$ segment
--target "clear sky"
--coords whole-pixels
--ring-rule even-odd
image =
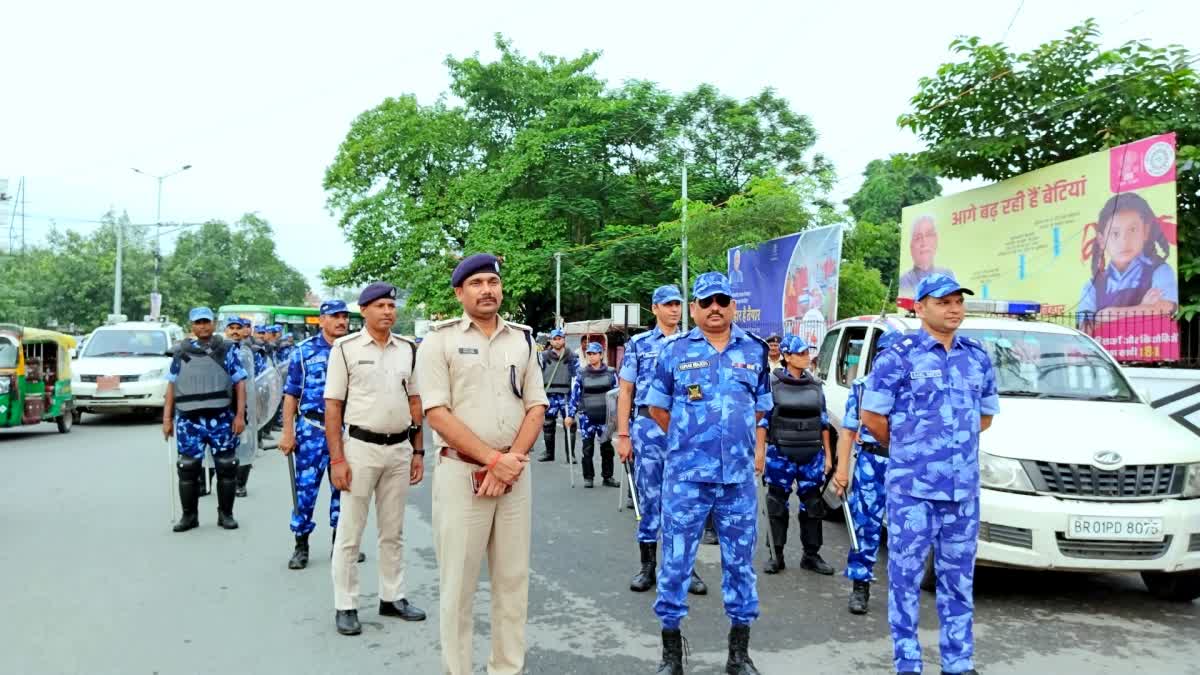
[[[603,51],[596,72],[613,84],[632,78],[652,80],[677,93],[706,81],[739,98],[771,86],[812,119],[820,136],[817,148],[836,163],[839,200],[857,189],[865,163],[893,152],[920,150],[916,137],[895,127],[920,78],[950,57],[945,47],[957,35],[968,34],[1026,49],[1058,36],[1087,15],[1097,18],[1108,45],[1141,38],[1197,48],[1200,3],[1155,0],[1139,3],[1093,0],[1085,4],[1042,0],[979,2],[625,2],[335,2],[62,2],[15,0],[5,5],[0,43],[0,177],[27,180],[26,228],[30,244],[44,236],[53,218],[60,227],[88,230],[109,207],[127,211],[134,222],[154,222],[155,180],[131,172],[131,166],[160,175],[189,162],[194,168],[164,182],[164,221],[232,220],[254,210],[274,224],[282,257],[305,274],[316,289],[320,267],[348,262],[351,253],[325,204],[322,175],[354,117],[387,97],[411,92],[427,104],[447,89],[446,55],[492,57],[493,33],[502,32],[523,52],[574,55],[585,48]]]

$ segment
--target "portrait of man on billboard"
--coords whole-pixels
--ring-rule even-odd
[[[921,215],[914,222],[909,242],[910,251],[913,262],[913,267],[901,275],[899,285],[899,297],[911,297],[918,283],[926,277],[935,273],[955,276],[951,270],[934,265],[938,242],[938,231],[933,217],[929,215]]]

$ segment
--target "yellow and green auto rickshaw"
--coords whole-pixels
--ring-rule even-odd
[[[60,433],[69,433],[73,422],[73,404],[71,387],[70,354],[76,343],[74,337],[53,331],[22,327],[11,324],[0,324],[0,427],[14,427],[54,421]]]

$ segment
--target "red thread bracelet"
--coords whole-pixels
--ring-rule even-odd
[[[338,458],[331,461],[331,466],[346,462],[345,461],[345,458],[346,457],[342,456]]]
[[[498,462],[502,455],[503,454],[497,451],[493,459],[489,461],[488,465],[485,467],[488,472],[492,471]]]

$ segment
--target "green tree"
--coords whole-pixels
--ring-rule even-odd
[[[892,155],[887,159],[872,160],[863,173],[864,181],[856,193],[844,201],[856,222],[887,223],[900,223],[902,208],[934,199],[942,194],[942,189],[936,172],[911,155],[902,153]]]
[[[341,287],[383,278],[407,289],[434,314],[457,309],[445,282],[459,255],[486,249],[505,258],[506,312],[548,325],[554,312],[554,252],[573,252],[564,265],[564,315],[588,315],[628,292],[641,291],[646,279],[611,287],[597,283],[595,261],[606,257],[601,248],[644,231],[649,240],[660,236],[659,223],[677,218],[678,184],[686,145],[690,149],[694,199],[719,205],[749,186],[751,179],[773,170],[792,183],[815,177],[829,184],[828,166],[820,156],[804,161],[816,139],[810,122],[768,89],[747,101],[736,101],[707,86],[676,98],[649,82],[632,81],[611,89],[594,74],[595,51],[568,58],[544,55],[528,59],[498,36],[499,59],[486,63],[477,56],[447,59],[451,92],[461,104],[420,105],[411,95],[387,99],[355,120],[325,176],[325,189],[355,254],[349,267],[325,269],[324,283]],[[662,257],[639,260],[641,267],[663,268]],[[652,255],[664,252],[665,242],[641,247]]]
[[[843,260],[849,262],[859,262],[879,272],[880,278],[895,289],[899,276],[898,268],[899,262],[900,230],[897,222],[887,222],[877,225],[869,221],[860,221],[847,231],[843,244]]]
[[[1194,164],[1200,157],[1200,78],[1192,66],[1198,58],[1181,46],[1156,47],[1138,40],[1110,49],[1101,47],[1098,25],[1090,19],[1067,31],[1066,35],[1023,53],[1015,53],[1002,43],[988,44],[978,37],[959,37],[949,47],[960,59],[940,66],[935,75],[921,78],[910,113],[900,116],[899,125],[915,132],[928,146],[922,157],[942,175],[953,178],[999,180],[1152,135],[1173,131],[1178,134],[1178,180],[1179,248],[1182,277],[1181,300],[1192,314],[1200,310],[1200,175]]]
[[[838,319],[869,314],[878,314],[885,305],[885,301],[890,300],[887,286],[882,282],[879,270],[868,267],[860,260],[842,261],[839,274],[838,301]]]

